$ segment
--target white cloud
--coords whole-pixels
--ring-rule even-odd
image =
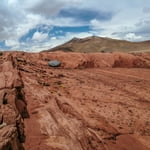
[[[18,2],[18,0],[8,0],[8,5],[12,6],[16,6]]]
[[[48,34],[47,33],[43,33],[36,31],[38,32],[35,32],[32,38],[32,40],[41,42],[47,39],[48,38]]]
[[[102,0],[71,0],[27,0],[23,1],[19,0],[1,0],[0,5],[0,41],[5,41],[6,46],[9,46],[15,49],[24,49],[28,50],[31,46],[32,51],[35,48],[39,50],[45,49],[56,45],[71,39],[75,36],[78,37],[84,37],[92,35],[106,36],[114,38],[126,39],[131,40],[143,40],[150,39],[150,7],[150,0],[133,0],[135,1],[127,0],[123,1],[117,0],[108,0],[110,1]],[[32,37],[28,38],[34,40],[31,44],[30,40],[24,41],[19,42],[21,37],[26,35],[30,30],[42,24],[47,25],[44,30],[51,30],[51,26],[67,26],[71,27],[74,26],[78,26],[89,25],[93,31],[86,33],[68,33],[61,37],[48,37],[48,33],[42,33],[42,31],[36,31]],[[95,10],[100,13],[104,11],[114,13],[112,19],[103,22],[99,20],[93,19],[89,22],[85,24],[81,21],[76,21],[73,16],[68,18],[62,17],[57,16],[62,9],[66,9],[68,8],[77,8],[81,10],[84,9]]]
[[[49,39],[54,40],[58,39],[56,38],[58,37],[52,37]]]
[[[139,36],[134,33],[128,33],[125,35],[125,39],[129,40],[134,41],[141,39],[142,39],[142,36]]]
[[[28,49],[29,49],[34,52],[37,52],[43,50],[47,50],[56,46],[64,43],[65,42],[66,42],[75,37],[79,38],[83,38],[88,36],[92,36],[93,35],[92,33],[85,32],[81,33],[67,33],[66,35],[57,37],[56,39],[56,37],[52,37],[49,39],[47,39],[43,42],[35,42],[37,41],[30,42],[26,44],[24,42],[24,45],[23,44],[22,42],[22,46],[25,46],[26,47],[21,48],[23,49],[21,50],[28,51]]]
[[[6,40],[5,42],[6,46],[11,47],[15,47],[13,46],[19,45],[19,41],[15,40]]]

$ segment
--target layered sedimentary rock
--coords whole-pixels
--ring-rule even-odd
[[[0,99],[0,150],[10,150],[8,149],[15,150],[19,150],[23,148],[21,144],[21,143],[25,141],[24,126],[23,119],[27,117],[29,117],[28,116],[25,99],[24,98],[23,83],[20,75],[17,69],[17,67],[15,63],[15,59],[10,55],[7,55],[3,61],[0,65]]]
[[[0,98],[1,102],[0,109],[0,149],[5,150],[18,150],[22,149],[29,150],[126,150],[150,150],[150,96],[150,53],[136,54],[110,53],[94,53],[90,54],[80,53],[66,53],[60,52],[48,53],[44,52],[42,53],[6,52],[0,59]],[[61,62],[61,66],[56,67],[52,67],[47,64],[52,60],[57,60]],[[22,119],[31,116],[24,120]]]

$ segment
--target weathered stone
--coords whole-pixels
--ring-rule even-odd
[[[50,67],[57,67],[61,66],[61,62],[57,60],[51,60],[53,61],[49,61],[48,64]]]
[[[15,127],[12,125],[7,125],[9,126],[5,126],[1,129],[0,130],[0,150],[11,150],[9,149],[14,150],[19,150],[20,144],[19,145],[18,135],[16,127]]]
[[[22,146],[21,145],[22,142],[25,142],[24,127],[24,123],[22,119],[22,118],[26,118],[28,113],[27,114],[26,104],[24,96],[24,93],[22,89],[23,88],[23,84],[20,75],[15,67],[13,59],[10,54],[7,62],[6,60],[0,67],[2,69],[0,73],[0,150],[21,150]]]

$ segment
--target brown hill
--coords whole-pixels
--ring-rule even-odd
[[[56,47],[48,50],[49,51],[55,51],[59,50],[67,52],[102,52],[110,52],[117,51],[121,52],[144,51],[150,51],[150,41],[138,42],[131,42],[123,40],[119,40],[107,38],[98,37],[94,36],[90,37],[89,37],[81,39],[77,38],[73,38],[73,39],[66,43]]]
[[[136,54],[120,53],[84,53],[46,52],[36,53],[14,52],[4,52],[0,57],[0,150],[149,150],[150,148],[150,69],[150,53],[140,53]],[[53,68],[48,65],[49,60],[58,60],[62,63],[60,67]]]

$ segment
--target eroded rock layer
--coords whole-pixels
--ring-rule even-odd
[[[6,52],[0,59],[1,64],[0,67],[1,71],[0,76],[0,98],[1,102],[0,109],[0,127],[0,144],[3,150],[9,150],[10,148],[14,150],[20,149],[31,150],[126,150],[150,150],[150,69],[150,53],[136,54],[108,53],[103,54],[99,53],[95,54],[67,53],[60,52],[46,53],[47,52],[40,53]],[[61,66],[53,68],[47,64],[52,60],[57,60],[61,62]],[[8,142],[3,142],[5,138]]]
[[[28,115],[26,107],[26,103],[24,98],[23,83],[20,75],[17,69],[17,67],[15,63],[15,60],[12,55],[7,55],[1,63],[0,66],[0,115],[0,150],[18,150],[23,149],[22,145],[20,144],[25,141],[24,126],[23,119],[27,117],[28,117]]]

